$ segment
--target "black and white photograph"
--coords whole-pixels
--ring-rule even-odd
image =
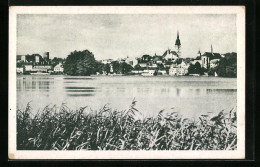
[[[98,7],[25,7],[10,7],[9,23],[9,159],[16,159],[200,159],[224,159],[228,158],[239,159],[245,158],[245,30],[245,9],[241,6],[226,7],[208,6],[188,7],[190,6],[126,7],[122,6]]]

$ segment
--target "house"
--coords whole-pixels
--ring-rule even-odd
[[[133,67],[136,67],[134,66],[138,64],[138,60],[135,58],[131,58],[127,57],[125,60],[125,62]]]
[[[170,66],[169,73],[169,75],[185,75],[188,73],[188,69],[189,65],[187,64],[186,64],[183,60],[180,64],[174,63]]]
[[[173,75],[171,76],[176,75],[177,75],[178,71],[178,68],[176,67],[171,67],[169,70],[169,75]]]
[[[169,61],[173,61],[178,59],[179,57],[177,53],[178,52],[172,51],[169,49],[167,50],[166,50],[162,56],[162,58]]]
[[[16,72],[20,74],[24,72],[24,68],[22,67],[17,67],[16,70]]]
[[[188,73],[188,69],[184,68],[178,68],[177,76],[178,75],[182,75],[180,76],[185,75]]]
[[[21,61],[26,62],[26,56],[24,55],[21,56]]]
[[[148,65],[148,68],[157,68],[157,64],[154,64],[152,63]]]
[[[141,61],[138,63],[146,63],[151,61],[152,59],[153,58],[149,55],[144,55],[140,58],[142,59],[138,61]]]
[[[180,67],[172,67],[174,68],[170,68],[169,71],[169,75],[175,76],[174,75],[180,76],[185,75],[188,73],[188,69]]]
[[[180,65],[179,63],[179,67],[188,69],[189,68],[189,64],[184,62],[183,60]]]
[[[26,64],[28,65],[24,65],[24,71],[33,71],[33,67],[32,64]]]
[[[162,56],[157,56],[155,53],[155,56],[153,58],[153,63],[158,64],[162,64],[163,60],[162,62]]]
[[[64,71],[63,65],[60,63],[58,64],[54,67],[54,72],[59,72],[63,73]]]
[[[39,72],[37,71],[42,72],[47,72],[52,69],[52,66],[50,65],[35,65],[34,67],[33,65],[32,71],[36,71]]]
[[[155,70],[145,70],[140,74],[143,76],[153,76],[155,74]]]
[[[147,63],[139,63],[140,67],[144,68],[147,67]]]
[[[110,59],[105,59],[100,61],[104,64],[109,64],[114,60]]]

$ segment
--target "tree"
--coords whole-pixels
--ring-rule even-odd
[[[142,67],[138,64],[134,66],[134,69],[138,71],[138,74],[141,69],[142,71]]]
[[[122,74],[126,74],[130,72],[133,68],[132,66],[124,62],[123,62],[121,63],[120,64],[120,70]]]
[[[95,64],[95,70],[96,74],[97,72],[101,74],[103,73],[104,65],[104,64],[98,61],[96,61]]]
[[[163,64],[157,64],[157,70],[165,70],[165,68]]]
[[[199,75],[205,74],[203,73],[207,71],[205,68],[201,68],[201,66],[199,62],[196,62],[195,65],[191,64],[190,65],[188,69],[188,72],[191,74],[201,74]]]
[[[111,62],[113,68],[113,72],[117,74],[120,72],[120,63],[118,61],[115,61]]]
[[[104,67],[103,71],[106,73],[107,76],[110,72],[110,64],[105,64]]]
[[[54,67],[58,64],[63,62],[63,59],[61,58],[54,57],[51,61],[51,63]]]
[[[93,53],[87,50],[83,50],[85,51],[77,51],[71,52],[67,57],[64,66],[64,72],[69,75],[82,76],[88,76],[95,73],[95,59]]]

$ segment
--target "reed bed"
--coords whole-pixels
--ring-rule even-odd
[[[43,110],[34,115],[29,103],[24,110],[17,109],[17,149],[20,150],[235,150],[237,147],[237,120],[236,113],[232,110],[228,113],[221,112],[213,117],[206,115],[202,115],[195,119],[182,118],[178,113],[174,112],[168,114],[163,110],[159,112],[157,116],[144,118],[140,119],[135,116],[141,113],[135,107],[136,101],[133,101],[128,110],[120,111],[114,110],[106,105],[98,111],[89,111],[85,106],[75,111],[70,109],[63,103],[61,107],[51,106],[46,106]]]

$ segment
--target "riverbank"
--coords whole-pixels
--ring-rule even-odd
[[[215,116],[204,115],[198,116],[198,119],[189,119],[180,117],[175,111],[167,115],[163,110],[159,112],[157,116],[140,119],[135,118],[137,113],[142,114],[135,107],[137,101],[133,101],[129,108],[123,111],[114,110],[106,106],[98,111],[87,111],[87,107],[83,107],[78,110],[71,110],[64,104],[58,108],[54,106],[47,106],[33,116],[33,110],[28,103],[26,109],[17,109],[17,149],[20,150],[235,150],[237,146],[236,116],[236,112],[230,111],[228,115],[221,112]]]

